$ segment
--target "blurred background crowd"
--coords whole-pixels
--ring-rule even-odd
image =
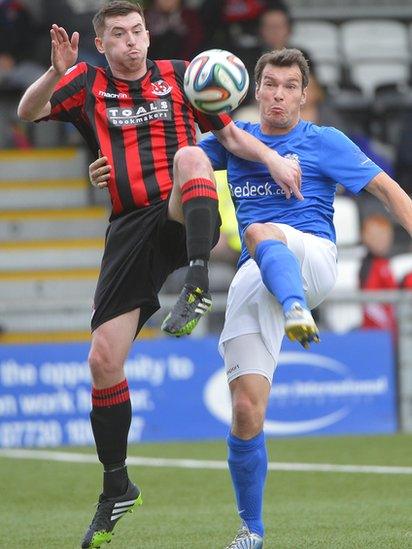
[[[410,1],[371,1],[277,0],[144,0],[143,4],[151,40],[149,58],[192,58],[201,51],[210,48],[223,48],[232,51],[244,61],[252,79],[247,99],[234,114],[234,118],[257,121],[257,112],[254,102],[253,68],[258,57],[266,51],[286,46],[300,48],[309,60],[312,74],[308,92],[308,100],[302,111],[302,117],[321,125],[332,125],[344,131],[372,159],[399,182],[406,192],[412,193],[412,53],[412,5]],[[53,22],[64,26],[68,32],[80,31],[80,59],[95,65],[105,66],[105,60],[95,49],[91,20],[102,0],[0,0],[0,157],[5,160],[0,166],[0,193],[10,187],[11,173],[18,173],[10,160],[17,151],[23,152],[72,147],[83,150],[81,138],[69,126],[25,124],[17,120],[16,107],[23,90],[50,65],[50,27]],[[393,289],[410,286],[412,269],[410,238],[375,201],[363,195],[358,203],[342,193],[338,196],[336,222],[343,267],[339,289]],[[85,194],[84,204],[59,203],[63,195],[55,193],[55,203],[29,197],[19,203],[15,197],[2,201],[8,223],[0,234],[0,239],[9,246],[11,241],[24,242],[37,238],[35,231],[23,227],[23,210],[49,207],[53,211],[70,206],[90,208],[104,206],[101,196],[89,189]],[[239,245],[230,197],[225,194],[225,175],[218,176],[222,190],[221,205],[224,222],[222,238],[214,253],[212,280],[216,291],[225,291],[234,272]],[[375,311],[358,308],[343,329],[358,326],[397,329],[392,307],[375,305]],[[33,289],[30,299],[44,298],[46,281],[39,275],[32,275]],[[37,171],[29,153],[26,170],[20,178],[32,179],[41,185],[42,174]],[[178,273],[166,283],[165,292],[173,292],[181,284]],[[320,319],[328,328],[337,323],[336,315],[325,313]],[[79,176],[69,170],[61,176],[67,182]],[[69,230],[58,237],[66,242],[76,234]],[[90,159],[84,152],[83,170]],[[16,272],[17,267],[11,264],[8,272]],[[27,272],[36,268],[28,263]],[[11,327],[4,322],[5,333]]]

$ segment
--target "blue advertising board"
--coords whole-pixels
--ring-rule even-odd
[[[315,434],[388,433],[397,431],[396,390],[393,352],[390,335],[384,332],[359,332],[344,335],[322,334],[322,343],[307,352],[285,340],[270,397],[265,430],[268,436],[291,436]],[[201,339],[163,339],[135,342],[126,365],[133,410],[133,419],[129,442],[204,439],[221,438],[227,435],[231,415],[229,395],[222,360],[217,351],[217,338],[212,337]],[[90,376],[87,362],[88,344],[52,344],[48,345],[0,345],[0,448],[92,444],[93,440],[89,423],[90,401]]]

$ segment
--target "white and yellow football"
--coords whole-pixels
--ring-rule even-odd
[[[230,52],[222,49],[211,49],[198,54],[187,67],[184,78],[184,90],[191,104],[201,111],[208,114],[215,114],[232,111],[240,104],[247,94],[249,83],[249,76],[244,64],[240,59]]]

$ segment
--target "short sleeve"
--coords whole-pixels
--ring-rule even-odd
[[[228,154],[226,150],[220,143],[216,137],[212,134],[204,138],[198,144],[206,154],[211,162],[212,166],[214,170],[225,170],[227,166],[227,156]]]
[[[87,64],[82,62],[70,68],[57,84],[50,101],[51,105],[51,113],[46,117],[40,120],[56,120],[70,122],[74,122],[79,116],[79,111],[81,111],[85,102],[85,85],[87,70]]]
[[[342,185],[351,192],[356,194],[360,192],[382,169],[370,159],[367,155],[363,153],[359,147],[344,134],[340,131],[331,127],[324,127],[321,136],[321,144],[319,160],[320,164],[319,167],[322,172],[337,183]]]
[[[232,122],[232,120],[230,116],[226,114],[214,115],[209,115],[202,112],[194,108],[195,115],[195,119],[202,133],[204,133],[215,130],[220,130]]]

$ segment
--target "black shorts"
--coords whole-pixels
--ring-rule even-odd
[[[183,224],[167,219],[168,200],[160,203],[136,210],[111,221],[107,230],[104,254],[94,299],[94,312],[91,322],[92,331],[105,322],[129,311],[140,308],[140,316],[136,336],[145,323],[160,307],[158,293],[170,273],[188,263],[186,248],[186,233]],[[213,239],[213,246],[217,243],[219,236],[220,218]]]

